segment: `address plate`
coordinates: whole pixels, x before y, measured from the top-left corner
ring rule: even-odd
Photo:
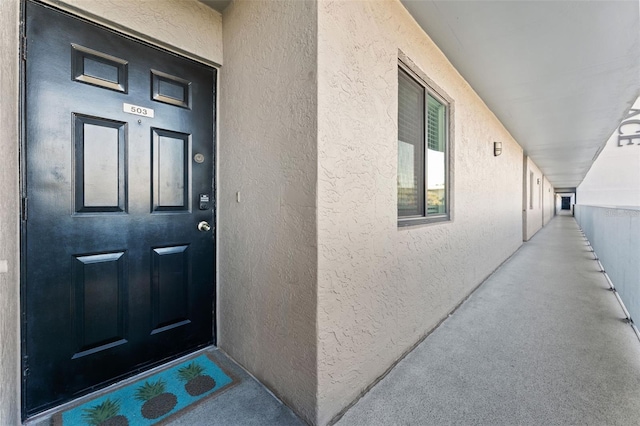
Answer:
[[[134,105],[126,103],[123,103],[123,112],[151,118],[155,117],[154,116],[154,110],[150,108]]]

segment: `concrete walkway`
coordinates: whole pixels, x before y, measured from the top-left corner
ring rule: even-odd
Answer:
[[[629,325],[623,322],[624,315],[584,240],[572,216],[557,216],[484,283],[461,307],[342,417],[337,424],[342,426],[403,425],[640,425],[640,343]]]

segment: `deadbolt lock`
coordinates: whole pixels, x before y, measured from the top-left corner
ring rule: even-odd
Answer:
[[[204,221],[200,221],[197,227],[199,231],[206,232],[210,231],[211,229],[211,227],[208,222]]]

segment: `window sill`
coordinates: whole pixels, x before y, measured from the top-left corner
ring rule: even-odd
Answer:
[[[434,216],[424,217],[408,218],[398,219],[398,227],[401,228],[411,227],[415,226],[448,222],[452,221],[449,214],[447,214]]]

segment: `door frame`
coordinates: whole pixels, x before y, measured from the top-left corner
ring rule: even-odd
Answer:
[[[211,308],[215,311],[212,319],[213,345],[217,347],[219,330],[218,287],[218,213],[218,190],[217,186],[218,178],[217,172],[218,168],[217,143],[218,135],[219,77],[220,65],[134,31],[128,31],[96,16],[85,13],[80,9],[53,4],[45,0],[20,0],[19,53],[19,85],[18,104],[19,126],[18,172],[19,204],[19,291],[20,318],[19,323],[20,349],[20,364],[19,368],[20,382],[20,414],[22,422],[27,420],[26,395],[26,377],[28,373],[28,360],[26,342],[26,328],[27,324],[26,307],[27,296],[26,267],[26,239],[28,195],[26,178],[27,151],[26,125],[27,121],[26,100],[26,66],[28,59],[28,50],[26,28],[27,15],[26,6],[28,1],[39,4],[94,26],[166,53],[201,64],[212,69],[215,81],[213,85],[213,121],[212,159],[211,163],[212,171],[212,204],[213,226],[212,232],[213,252],[213,302]],[[153,368],[172,360],[166,359],[157,364],[148,367]],[[42,412],[45,413],[56,409],[54,408]]]

